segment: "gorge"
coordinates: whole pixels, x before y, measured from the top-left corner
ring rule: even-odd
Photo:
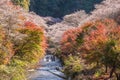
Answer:
[[[110,80],[120,80],[120,0],[0,0],[0,80]]]

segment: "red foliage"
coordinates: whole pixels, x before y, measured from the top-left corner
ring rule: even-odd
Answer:
[[[116,28],[117,24],[112,20],[108,19],[103,19],[105,20],[98,20],[94,22],[91,22],[87,23],[80,27],[73,29],[71,29],[65,32],[62,37],[61,44],[61,49],[62,53],[67,54],[72,54],[82,50],[84,53],[84,51],[92,49],[93,50],[94,48],[94,50],[98,48],[98,47],[102,46],[102,44],[106,42],[110,36],[111,31],[112,31]],[[81,37],[78,36],[80,35],[78,34],[83,34],[83,39],[84,41],[81,48],[78,44],[80,43],[75,40]],[[98,46],[99,44],[100,46]]]
[[[29,29],[33,30],[36,29],[34,30],[40,29],[38,30],[42,31],[42,27],[40,27],[33,23],[29,21],[28,21],[24,23],[24,26]]]
[[[85,40],[84,38],[85,42],[84,42],[86,49],[87,49],[94,48],[92,47],[97,48],[95,46],[99,45],[97,44],[101,44],[105,42],[106,42],[107,38],[106,32],[107,33],[106,29],[104,25],[100,25],[95,27],[96,29],[89,33],[89,35],[86,35]]]
[[[61,48],[62,52],[66,54],[74,54],[75,50],[77,45],[76,46],[77,42],[76,40],[77,38],[78,34],[79,36],[79,32],[80,34],[82,30],[79,28],[75,28],[77,29],[71,29],[65,32],[62,37],[61,44],[62,45]]]
[[[46,38],[44,34],[44,29],[42,27],[38,26],[35,24],[29,21],[27,21],[27,23],[26,21],[24,25],[25,27],[25,28],[30,30],[33,31],[38,31],[42,33],[44,35],[40,37],[42,40],[41,45],[44,51],[46,50],[47,46],[46,42]]]

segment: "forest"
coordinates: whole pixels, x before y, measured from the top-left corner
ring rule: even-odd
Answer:
[[[30,74],[29,70],[33,69],[37,69],[39,65],[41,60],[46,56],[48,52],[60,59],[60,61],[63,67],[60,71],[66,76],[64,80],[120,80],[120,4],[120,0],[63,0],[50,0],[52,1],[46,0],[1,0],[0,3],[0,80],[31,80],[27,78]],[[59,80],[57,79],[51,79],[47,78],[44,80]],[[41,80],[43,79],[38,79]]]

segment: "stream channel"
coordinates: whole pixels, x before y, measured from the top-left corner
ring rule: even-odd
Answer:
[[[65,80],[65,76],[64,73],[61,72],[62,68],[63,68],[60,61],[56,56],[52,55],[46,55],[40,62],[40,64],[41,66],[34,70],[31,75],[30,74],[29,80]]]

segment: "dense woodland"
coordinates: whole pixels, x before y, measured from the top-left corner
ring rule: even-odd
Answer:
[[[48,16],[57,17],[61,17],[61,18],[67,14],[69,14],[80,10],[84,10],[88,13],[89,13],[95,8],[94,5],[95,4],[99,3],[103,0],[54,0],[48,1],[50,0],[43,0],[45,1],[41,0],[31,0],[31,1],[30,5],[31,3],[30,10],[33,11],[34,11],[38,14],[42,16]]]
[[[26,80],[27,76],[27,70],[34,66],[39,60],[40,59],[44,56],[46,47],[47,47],[46,40],[44,33],[44,28],[43,30],[42,24],[40,25],[34,22],[36,20],[35,18],[34,20],[35,16],[29,13],[25,11],[25,10],[18,6],[12,5],[14,4],[10,1],[5,0],[1,0],[0,3],[0,80]],[[33,16],[34,16],[34,18],[32,18]],[[33,19],[34,21],[32,21]]]
[[[112,78],[114,72],[118,80],[120,79],[120,69],[119,71],[120,65],[119,61],[120,62],[119,44],[119,30],[119,25],[114,21],[109,19],[105,19],[103,20],[99,20],[92,22],[87,23],[80,27],[66,31],[63,36],[61,42],[61,55],[65,64],[65,73],[70,76],[71,76],[76,79],[74,80],[83,79],[83,77],[86,77],[86,79],[90,78],[91,79],[103,79]],[[84,76],[81,75],[84,74]],[[69,58],[68,56],[69,54]],[[67,58],[69,59],[66,59]],[[86,75],[88,76],[85,76]]]
[[[27,80],[28,72],[29,69],[35,68],[38,63],[44,56],[46,52],[47,48],[54,48],[53,54],[60,58],[63,63],[64,69],[61,71],[65,73],[66,77],[72,80],[109,80],[107,79],[116,80],[120,80],[120,4],[119,6],[120,0],[94,0],[90,1],[86,0],[50,0],[52,1],[44,0],[46,1],[40,0],[12,0],[1,0],[0,3],[0,80]],[[63,18],[63,20],[58,22],[57,23],[58,19],[54,18],[55,17]],[[54,22],[54,24],[47,24],[49,20],[49,22]],[[30,10],[35,11],[36,13],[28,11]],[[43,17],[44,16],[53,16],[51,17]],[[71,15],[65,15],[69,13]]]

